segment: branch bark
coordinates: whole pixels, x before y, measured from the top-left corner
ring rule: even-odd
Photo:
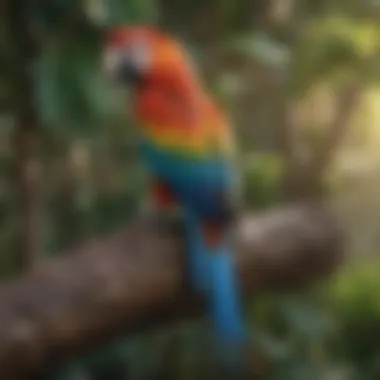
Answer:
[[[40,373],[46,366],[82,352],[86,349],[102,344],[125,333],[131,333],[180,318],[193,316],[202,311],[202,300],[191,292],[187,283],[185,272],[186,263],[181,228],[165,226],[159,228],[140,222],[110,235],[87,243],[43,264],[39,267],[2,287],[0,294],[0,357],[1,379],[6,380],[23,379]],[[238,265],[245,293],[250,295],[271,291],[291,291],[304,288],[332,272],[342,260],[342,235],[333,216],[321,205],[297,205],[257,216],[243,218],[237,232],[239,244]]]

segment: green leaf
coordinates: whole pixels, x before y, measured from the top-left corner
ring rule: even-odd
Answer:
[[[289,49],[285,46],[271,39],[265,35],[255,34],[257,35],[250,35],[232,39],[226,45],[227,48],[242,54],[248,58],[254,59],[267,65],[277,69],[282,69],[286,67],[289,61],[290,55]]]

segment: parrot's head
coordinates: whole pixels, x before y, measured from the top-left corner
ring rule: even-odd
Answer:
[[[164,77],[166,81],[168,78],[175,79],[176,74],[185,73],[190,76],[192,71],[185,53],[179,43],[163,33],[153,28],[134,26],[136,27],[121,27],[110,30],[108,34],[103,54],[103,62],[105,71],[107,75],[118,82],[127,85],[137,86],[146,83],[158,81]]]

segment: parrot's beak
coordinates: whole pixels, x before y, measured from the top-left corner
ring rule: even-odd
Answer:
[[[103,52],[102,66],[104,73],[108,77],[112,80],[124,85],[133,86],[141,83],[142,79],[142,74],[136,66],[130,56],[124,53],[117,49],[113,48],[108,48]]]

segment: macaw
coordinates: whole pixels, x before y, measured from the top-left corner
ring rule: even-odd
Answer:
[[[180,43],[158,29],[141,26],[111,28],[106,40],[103,61],[107,74],[120,83],[128,85],[133,89],[132,110],[140,131],[140,145],[143,158],[152,178],[150,191],[154,203],[159,210],[167,210],[178,204],[183,210],[188,242],[191,283],[196,291],[204,292],[208,301],[217,340],[226,360],[237,359],[242,355],[246,341],[246,331],[235,261],[236,247],[233,234],[234,221],[236,216],[239,184],[239,172],[234,160],[235,147],[233,134],[227,117],[204,90],[189,57]]]

